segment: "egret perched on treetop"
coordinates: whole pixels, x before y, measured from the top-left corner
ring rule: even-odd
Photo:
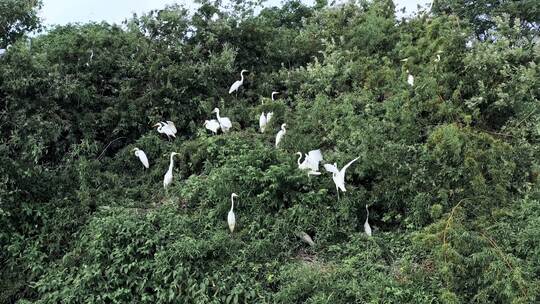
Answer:
[[[295,153],[300,156],[299,157],[297,161],[299,170],[308,170],[308,176],[311,175],[320,175],[319,168],[319,164],[323,159],[322,153],[318,148],[317,150],[313,150],[305,154],[305,158],[303,162],[301,164],[300,160],[302,157],[302,153],[300,152]]]
[[[235,219],[235,215],[233,210],[234,208],[234,197],[238,197],[238,195],[236,193],[232,193],[231,196],[231,208],[229,212],[228,213],[227,220],[229,228],[231,232],[231,234],[234,230],[236,221]]]
[[[220,117],[219,110],[220,109],[216,108],[212,111],[212,113],[216,113],[217,119],[218,122],[222,131],[222,132],[226,133],[232,126],[232,124],[229,118],[227,117]]]
[[[369,236],[372,236],[372,231],[370,226],[368,222],[369,216],[369,212],[368,207],[366,204],[365,207],[367,212],[366,219],[364,225],[364,229],[365,233]]]
[[[243,73],[248,72],[247,70],[242,70],[240,74],[241,76],[241,80],[238,80],[233,83],[230,88],[229,93],[230,94],[235,91],[237,92],[240,86],[242,86],[244,79]]]
[[[173,177],[173,172],[174,160],[173,158],[174,156],[179,154],[180,153],[172,152],[170,155],[170,162],[168,170],[165,175],[164,178],[163,184],[165,189],[172,183]]]
[[[265,114],[263,111],[259,119],[260,132],[263,133],[264,133],[266,125],[269,123],[273,115],[273,112],[269,112],[269,113],[265,115]]]
[[[353,163],[359,159],[359,156],[348,163],[340,170],[338,169],[337,164],[338,163],[330,164],[324,164],[324,167],[327,171],[332,173],[332,177],[334,182],[336,186],[336,190],[338,195],[338,200],[339,198],[339,190],[343,191],[341,192],[346,192],[345,185],[345,174],[348,167]]]
[[[147,157],[144,151],[139,149],[140,148],[134,148],[132,151],[136,152],[133,154],[138,157],[145,168],[149,168],[149,162]]]
[[[168,137],[169,141],[171,137],[175,138],[176,137],[175,135],[177,132],[177,130],[173,122],[171,121],[167,121],[165,122],[160,122],[154,125],[155,128],[155,126],[159,127],[157,129],[158,133],[164,134]]]
[[[277,148],[283,137],[286,133],[286,128],[285,130],[286,125],[284,122],[281,126],[281,130],[277,133],[275,141],[275,147]]]
[[[204,124],[205,128],[211,131],[215,134],[217,134],[217,132],[220,127],[220,125],[218,121],[214,119],[210,120],[205,120]]]

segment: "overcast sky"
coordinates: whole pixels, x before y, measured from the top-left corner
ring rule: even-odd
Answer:
[[[43,7],[40,14],[46,25],[57,24],[63,25],[71,22],[106,21],[110,23],[119,23],[130,16],[134,13],[140,14],[154,9],[162,8],[166,5],[175,3],[184,4],[188,7],[194,7],[193,1],[181,0],[43,0]],[[406,7],[408,12],[415,11],[418,4],[424,5],[431,0],[394,0],[397,8]],[[282,0],[268,0],[266,5],[271,6],[279,5]],[[313,0],[307,0],[304,2],[312,4]]]

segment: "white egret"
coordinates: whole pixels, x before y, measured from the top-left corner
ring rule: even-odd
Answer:
[[[439,62],[441,58],[439,54],[435,55],[438,57],[433,61],[435,62]]]
[[[240,74],[241,76],[241,80],[238,80],[233,83],[230,88],[229,93],[230,94],[235,91],[238,92],[239,87],[242,86],[244,79],[243,73],[248,72],[247,70],[242,70]]]
[[[0,48],[0,58],[4,56],[6,52],[6,49],[2,48]]]
[[[230,231],[232,233],[234,230],[236,222],[235,217],[234,210],[233,212],[234,206],[234,197],[238,197],[239,196],[235,193],[232,193],[231,196],[231,208],[229,212],[228,213],[227,220]]]
[[[366,219],[364,225],[364,229],[365,233],[369,236],[372,236],[372,230],[368,222],[369,216],[369,212],[368,207],[366,204],[365,207],[367,212]]]
[[[405,71],[408,73],[407,79],[407,83],[411,86],[415,85],[414,84],[414,76],[409,73],[409,70]]]
[[[139,149],[140,148],[135,148],[131,151],[134,151],[135,156],[137,156],[145,168],[149,169],[149,162],[147,157],[144,151]]]
[[[301,163],[300,161],[302,157],[302,153],[300,152],[295,153],[300,156],[299,157],[297,161],[298,167],[301,170],[308,170],[308,176],[311,175],[320,175],[319,168],[319,164],[323,159],[322,153],[318,148],[317,150],[313,150],[305,154],[305,158],[303,162]]]
[[[218,121],[214,119],[210,120],[205,120],[204,124],[205,128],[211,131],[215,134],[217,134],[217,132],[220,127],[220,125]]]
[[[263,133],[264,133],[266,126],[270,121],[273,115],[273,112],[270,112],[265,115],[265,114],[263,111],[259,119],[260,132]]]
[[[274,100],[274,95],[279,94],[279,92],[275,91],[274,90],[271,94],[271,98],[273,102],[275,99]]]
[[[177,130],[173,122],[171,121],[168,121],[164,122],[160,122],[154,125],[154,127],[158,127],[157,129],[158,133],[164,134],[168,137],[169,141],[171,137],[175,138],[176,137],[175,135],[177,132]]]
[[[286,133],[286,128],[285,130],[286,125],[284,122],[281,126],[281,130],[277,133],[275,141],[275,147],[277,148],[283,137]]]
[[[341,192],[346,192],[345,185],[345,174],[348,167],[353,163],[359,159],[359,156],[348,163],[340,170],[338,168],[336,163],[332,164],[324,164],[324,167],[327,171],[332,173],[332,177],[334,182],[336,186],[336,190],[338,195],[338,200],[339,198],[339,190],[343,191]]]
[[[217,119],[218,122],[222,131],[222,132],[226,133],[232,126],[232,124],[229,118],[227,117],[220,117],[219,110],[220,109],[216,108],[212,111],[212,113],[216,113]]]
[[[173,172],[174,160],[173,158],[174,156],[179,154],[180,153],[172,152],[170,155],[170,162],[168,170],[165,175],[164,177],[163,184],[165,189],[172,183],[173,177]]]

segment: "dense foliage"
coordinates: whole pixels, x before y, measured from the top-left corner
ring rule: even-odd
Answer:
[[[53,27],[27,44],[27,38],[0,38],[12,44],[0,64],[0,303],[497,303],[532,303],[540,301],[540,187],[540,100],[538,12],[512,5],[513,1],[482,1],[498,3],[493,11],[472,6],[463,11],[454,0],[437,0],[432,11],[423,11],[410,18],[396,18],[392,0],[357,1],[333,6],[319,0],[312,8],[294,0],[277,7],[258,9],[258,0],[224,8],[219,2],[203,1],[195,13],[175,5],[129,19],[122,26],[103,23],[77,24]],[[359,160],[347,170],[347,190],[338,202],[330,173],[310,177],[298,170],[295,152],[321,148],[326,162],[342,165],[357,156]],[[233,132],[213,136],[202,125],[216,106],[233,121]],[[171,143],[150,126],[161,120],[174,120],[178,129],[177,138]],[[236,231],[230,234],[225,221],[231,192],[239,193]],[[161,183],[172,151],[180,152],[174,171],[175,180],[166,193]],[[238,94],[226,94],[242,68],[250,71]],[[258,117],[262,111],[275,113],[266,133],[258,133]],[[131,149],[142,148],[150,158],[150,169],[144,170]],[[288,131],[279,149],[273,147],[275,135],[284,121]],[[364,234],[365,205],[369,205],[373,237]],[[316,243],[311,247],[298,237],[300,231],[309,234]],[[282,92],[274,102],[268,97],[273,90]],[[21,0],[0,0],[1,5],[26,2]],[[407,85],[407,73],[415,76],[414,86]],[[37,6],[28,6],[26,16],[32,16]]]

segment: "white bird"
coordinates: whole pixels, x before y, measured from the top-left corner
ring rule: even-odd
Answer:
[[[168,137],[169,141],[171,137],[175,138],[176,137],[175,135],[177,132],[177,130],[173,122],[171,121],[167,121],[165,122],[160,122],[154,125],[155,128],[155,126],[159,127],[157,129],[158,133],[164,134]]]
[[[231,86],[229,90],[229,94],[236,91],[237,92],[239,88],[243,83],[244,79],[243,73],[248,72],[247,70],[242,70],[240,74],[241,76],[241,80],[238,80],[234,82]]]
[[[297,161],[298,167],[301,170],[308,170],[308,176],[311,175],[320,175],[319,168],[319,164],[323,159],[322,153],[318,148],[317,150],[313,150],[305,154],[305,158],[303,162],[301,163],[300,161],[302,157],[302,153],[300,152],[295,153],[300,156],[299,157]]]
[[[232,124],[229,118],[227,117],[220,117],[219,110],[220,109],[216,108],[212,111],[212,113],[216,113],[217,119],[218,122],[222,131],[222,132],[226,133],[232,126]]]
[[[173,177],[173,172],[174,160],[173,158],[174,156],[179,154],[180,153],[172,152],[170,156],[170,162],[168,170],[165,175],[164,177],[163,184],[165,189],[172,183]]]
[[[220,127],[220,125],[218,121],[214,119],[210,120],[205,120],[204,124],[205,128],[211,131],[215,134],[217,134],[217,132]]]
[[[364,225],[364,229],[365,233],[369,236],[372,236],[372,230],[368,222],[369,216],[369,212],[368,207],[369,206],[365,205],[367,213],[366,218]]]
[[[435,55],[438,57],[433,61],[435,62],[439,62],[441,58],[439,54]]]
[[[269,113],[265,115],[265,114],[263,111],[259,119],[260,132],[263,133],[264,133],[266,126],[270,121],[273,115],[273,112],[269,112]]]
[[[285,130],[286,125],[284,122],[281,126],[281,130],[277,133],[275,141],[275,147],[277,148],[283,137],[286,133],[286,128]]]
[[[407,79],[407,83],[411,86],[415,85],[414,84],[414,76],[409,73],[409,70],[405,71],[408,73]]]
[[[339,198],[339,190],[343,191],[341,192],[346,192],[345,185],[345,174],[348,167],[353,163],[359,159],[359,156],[348,163],[340,170],[338,168],[336,163],[332,164],[324,164],[324,167],[327,171],[332,173],[332,177],[334,182],[336,186],[336,190],[338,195],[338,200]]]
[[[279,94],[279,92],[275,91],[274,90],[271,94],[271,98],[273,102],[275,99],[274,100],[274,95]]]
[[[2,48],[0,48],[0,58],[4,56],[6,52],[6,49]]]
[[[235,217],[234,210],[233,212],[234,206],[234,197],[235,197],[239,196],[235,193],[232,193],[231,196],[231,208],[229,212],[228,213],[227,220],[230,231],[232,233],[234,230],[236,222]]]
[[[137,156],[140,160],[144,167],[148,169],[149,167],[149,162],[147,157],[144,151],[139,149],[140,148],[135,148],[131,151],[134,151],[135,156]]]

